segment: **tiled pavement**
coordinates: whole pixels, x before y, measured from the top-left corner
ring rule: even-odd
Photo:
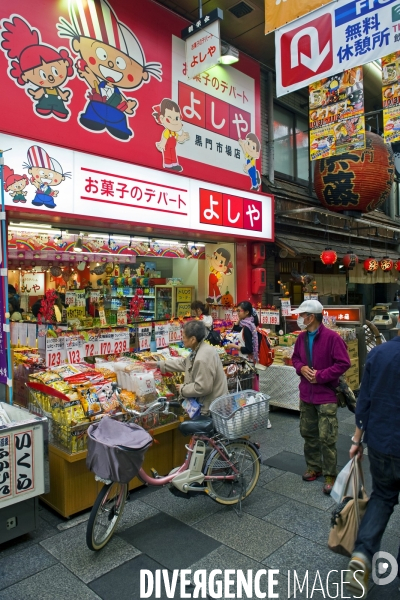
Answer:
[[[42,505],[40,513],[40,526],[37,531],[0,546],[0,600],[135,600],[140,598],[140,570],[175,569],[205,570],[226,569],[242,570],[279,569],[278,584],[279,598],[349,598],[348,592],[333,584],[340,581],[340,574],[331,574],[329,588],[326,582],[328,571],[346,569],[347,558],[331,553],[327,548],[330,514],[335,502],[322,494],[322,480],[305,484],[300,477],[305,468],[302,439],[299,434],[297,412],[275,411],[271,413],[272,429],[264,431],[259,437],[263,460],[261,477],[257,488],[243,505],[243,515],[240,519],[233,510],[222,506],[203,496],[188,500],[175,497],[165,488],[143,488],[132,494],[114,538],[100,553],[94,553],[87,549],[85,539],[87,513],[66,521]],[[339,415],[338,463],[343,466],[348,460],[349,437],[353,432],[353,417],[344,408]],[[383,540],[382,549],[396,556],[400,538],[400,510],[395,510]],[[371,586],[368,598],[372,600],[400,600],[397,581],[387,586]],[[301,581],[309,573],[308,591],[293,593],[293,570]],[[178,584],[176,594],[167,596],[162,585],[160,598],[181,598]],[[288,572],[290,572],[290,591],[288,591]],[[193,588],[187,587],[186,592],[191,595]],[[368,458],[364,468],[368,472]]]

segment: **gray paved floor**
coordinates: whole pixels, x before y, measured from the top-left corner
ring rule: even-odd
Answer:
[[[279,569],[277,590],[280,598],[349,598],[349,593],[340,591],[340,570],[347,567],[347,559],[330,552],[327,547],[330,515],[334,502],[322,494],[323,479],[307,484],[300,479],[305,466],[297,412],[275,411],[271,413],[272,428],[259,435],[263,460],[261,477],[257,488],[243,506],[243,515],[240,519],[233,510],[222,506],[203,496],[188,500],[174,497],[166,488],[144,488],[132,494],[118,528],[118,532],[106,548],[98,554],[88,551],[85,541],[87,513],[66,521],[42,505],[40,512],[40,526],[37,531],[0,546],[0,600],[87,600],[99,598],[105,600],[135,600],[140,598],[140,571],[144,569],[154,572],[158,569],[187,569],[192,571],[205,569],[208,575],[213,569],[252,570],[254,574],[262,569]],[[353,431],[353,417],[344,408],[339,415],[338,463],[343,466],[347,461],[350,435]],[[383,540],[382,549],[396,556],[400,538],[400,510],[395,509]],[[397,581],[387,586],[371,586],[368,597],[372,600],[400,600]],[[178,582],[175,594],[167,595],[163,584],[159,598],[182,598]],[[308,585],[294,593],[295,573],[302,584],[308,570]],[[191,595],[194,588],[187,586],[186,593]],[[330,575],[327,583],[328,571],[339,571]],[[207,588],[211,598],[214,589]],[[368,459],[364,464],[368,472]],[[367,489],[371,480],[367,476]]]

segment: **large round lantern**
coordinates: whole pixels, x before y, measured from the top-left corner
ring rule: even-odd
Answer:
[[[399,259],[395,262],[394,266],[395,270],[399,272],[400,272],[400,259]]]
[[[358,256],[350,250],[348,250],[348,253],[343,257],[342,262],[345,268],[349,270],[354,268],[359,261]]]
[[[386,257],[384,257],[379,263],[379,265],[382,271],[387,272],[392,270],[393,268],[393,262],[390,258]]]
[[[389,195],[394,176],[394,158],[392,150],[389,144],[385,144],[381,137],[370,132],[366,132],[366,142],[365,149],[352,150],[336,156],[332,156],[315,161],[314,186],[318,199],[325,208],[336,212],[351,211],[359,213],[364,213],[372,211],[385,202]],[[343,126],[341,130],[335,131],[335,135],[343,137]]]
[[[332,266],[337,260],[337,256],[336,252],[329,248],[327,248],[321,253],[320,258],[323,264],[327,266]]]
[[[378,261],[374,258],[372,257],[368,257],[364,262],[364,269],[368,272],[366,273],[371,273],[377,270],[379,266],[379,265]]]

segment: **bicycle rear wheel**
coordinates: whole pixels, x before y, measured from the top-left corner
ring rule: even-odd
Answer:
[[[86,541],[90,550],[97,551],[103,548],[111,538],[113,534],[124,509],[128,490],[127,484],[122,484],[114,482],[103,486],[97,497],[89,518],[86,535]]]
[[[239,473],[236,480],[207,480],[206,484],[209,492],[209,496],[215,501],[222,504],[229,505],[235,504],[249,496],[256,486],[260,473],[260,468],[259,457],[253,448],[245,440],[235,440],[224,445],[230,456],[230,462],[225,461],[217,450],[211,455],[205,475],[210,476],[226,476],[234,474],[231,463],[235,466]]]

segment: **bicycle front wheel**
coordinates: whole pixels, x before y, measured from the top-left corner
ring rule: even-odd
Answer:
[[[86,535],[86,541],[90,550],[97,551],[103,548],[111,538],[113,534],[124,509],[128,490],[128,485],[114,482],[103,486],[97,497],[89,518]]]
[[[253,448],[244,440],[235,440],[226,444],[225,447],[230,456],[230,462],[225,461],[219,452],[215,451],[211,457],[207,470],[205,474],[211,477],[234,475],[233,463],[238,472],[236,480],[217,479],[213,480],[207,480],[207,486],[210,497],[215,501],[222,504],[229,505],[235,504],[249,496],[256,486],[260,473],[260,468],[259,457]]]

